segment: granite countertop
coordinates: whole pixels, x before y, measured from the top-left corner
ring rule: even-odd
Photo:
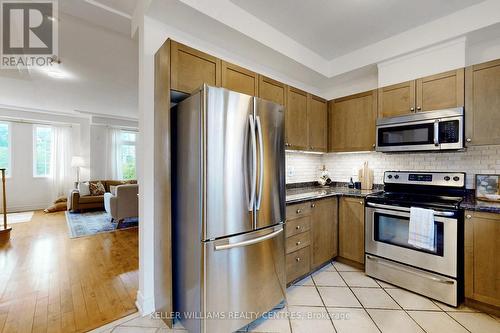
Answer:
[[[334,196],[365,197],[368,195],[380,192],[381,190],[376,187],[372,190],[364,190],[352,189],[345,186],[340,185],[326,186],[325,187],[319,186],[313,186],[309,185],[303,187],[287,188],[286,193],[286,203],[288,204],[311,200],[316,199],[329,197]]]
[[[481,201],[477,200],[473,191],[472,191],[467,194],[465,198],[460,205],[460,208],[467,210],[475,211],[479,211],[492,213],[496,213],[500,214],[500,203],[491,202],[485,201]]]

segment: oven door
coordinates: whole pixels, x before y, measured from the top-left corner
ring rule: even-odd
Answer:
[[[383,208],[366,207],[365,240],[365,247],[367,253],[379,256],[426,270],[442,274],[451,277],[457,277],[457,244],[458,238],[457,229],[458,220],[454,217],[435,216],[435,242],[434,251],[429,251],[415,247],[408,243],[409,225],[410,212],[400,211],[405,207],[397,207],[398,210],[394,210]],[[438,214],[447,215],[452,215],[451,211],[449,214],[438,212]]]

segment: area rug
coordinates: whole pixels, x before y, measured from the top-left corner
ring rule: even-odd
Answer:
[[[95,211],[80,213],[73,213],[66,211],[66,219],[70,238],[76,238],[101,233],[114,231],[118,229],[124,229],[136,227],[138,226],[138,218],[128,218],[123,221],[117,229],[118,223],[111,221],[111,217],[104,211]]]
[[[19,223],[30,222],[32,219],[34,212],[32,211],[28,211],[30,212],[9,213],[7,215],[7,221],[8,225]],[[3,224],[3,215],[1,215],[0,218],[0,223]]]

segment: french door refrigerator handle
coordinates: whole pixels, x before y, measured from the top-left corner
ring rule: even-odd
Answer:
[[[222,245],[215,245],[215,251],[225,250],[234,248],[239,247],[247,246],[258,243],[273,238],[282,232],[283,232],[283,227],[281,227],[281,228],[271,233],[262,236],[247,240],[235,243],[231,243]]]
[[[256,192],[256,186],[257,178],[256,180],[257,158],[257,152],[255,132],[255,123],[253,115],[249,115],[249,119],[250,133],[252,145],[252,170],[251,187],[251,191],[249,203],[248,208],[249,211],[253,211],[254,207]]]
[[[256,120],[258,136],[259,144],[259,152],[260,164],[259,169],[260,167],[259,174],[259,188],[258,195],[256,203],[256,210],[259,210],[261,205],[262,197],[263,186],[264,170],[264,144],[263,139],[262,128],[260,118],[259,116],[256,116]]]

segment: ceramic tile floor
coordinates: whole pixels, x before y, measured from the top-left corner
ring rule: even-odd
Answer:
[[[376,332],[399,333],[403,332],[454,333],[500,333],[500,319],[464,306],[453,308],[369,277],[357,269],[338,262],[333,262],[312,275],[296,283],[287,290],[287,306],[283,309],[275,312],[272,319],[260,319],[244,328],[241,332],[280,333],[345,333],[365,333]],[[135,314],[95,330],[95,333],[135,333],[141,332],[160,333],[187,332],[177,323],[172,330],[165,326],[162,321],[139,316]]]

